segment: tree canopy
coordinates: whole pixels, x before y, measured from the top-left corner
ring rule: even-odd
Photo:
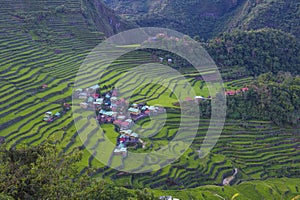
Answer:
[[[0,158],[0,197],[11,199],[9,198],[20,199],[100,199],[104,200],[121,199],[141,199],[146,200],[155,199],[152,193],[147,190],[148,189],[131,191],[121,187],[117,187],[103,180],[99,180],[92,177],[93,169],[89,169],[84,173],[80,173],[77,163],[81,160],[82,154],[79,150],[69,154],[61,154],[58,149],[57,145],[50,141],[48,141],[38,146],[32,147],[6,150],[5,145],[1,145]]]
[[[295,37],[289,34],[273,29],[260,29],[262,30],[248,31],[237,31],[230,33],[225,33],[209,42],[207,46],[208,51],[220,69],[225,80],[226,79],[236,79],[236,78],[250,75],[257,76],[263,73],[271,72],[276,73],[280,71],[287,71],[296,74],[300,74],[300,58],[299,43]]]
[[[249,86],[249,91],[241,92],[236,95],[230,96],[228,98],[228,108],[227,113],[228,117],[232,118],[241,119],[245,120],[250,119],[271,120],[276,124],[280,126],[285,126],[287,125],[295,127],[299,127],[300,117],[300,76],[293,76],[289,73],[281,72],[276,75],[273,75],[272,72],[260,75],[254,83]]]

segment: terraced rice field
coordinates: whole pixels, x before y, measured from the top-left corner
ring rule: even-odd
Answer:
[[[140,188],[148,187],[152,188],[173,189],[195,187],[202,185],[212,184],[216,184],[220,185],[225,177],[232,175],[234,168],[238,168],[239,172],[237,177],[233,182],[237,184],[247,180],[257,180],[275,177],[297,177],[300,157],[299,153],[299,142],[298,130],[290,129],[282,129],[269,122],[259,121],[254,121],[244,122],[227,120],[225,128],[219,141],[209,156],[204,159],[199,159],[199,151],[209,125],[209,120],[204,119],[200,121],[198,133],[190,149],[179,159],[171,165],[167,167],[152,173],[138,174],[129,174],[119,173],[115,170],[111,169],[99,169],[98,175],[104,178],[112,179],[121,185],[125,185],[129,187]],[[177,99],[167,89],[160,86],[153,81],[152,84],[147,84],[137,88],[131,97],[131,102],[147,102],[151,104],[159,103],[168,108],[167,110],[168,118],[163,129],[153,136],[145,140],[149,145],[147,150],[137,150],[140,152],[158,149],[172,139],[176,133],[180,122],[180,111],[173,104]],[[106,76],[101,79],[100,84],[110,88],[121,78],[123,73],[130,69],[130,65],[126,62],[122,65],[119,60],[116,67],[114,65],[105,72]],[[199,89],[200,81],[196,81],[196,76],[190,74],[186,75],[194,87],[195,91],[197,95],[207,95],[207,88]],[[126,76],[124,83],[128,83],[127,89],[132,90],[130,85],[131,81],[139,83],[144,83],[145,76],[134,77]],[[253,79],[247,78],[242,80],[225,83],[230,87],[243,87]],[[185,84],[178,79],[167,81],[174,82],[173,92],[179,86]],[[150,123],[150,119],[146,118],[138,122],[142,127],[146,126]],[[143,130],[146,135],[150,134],[156,130],[155,125],[150,128]],[[89,163],[93,166],[97,166],[97,162],[93,157],[89,157]],[[130,56],[119,59],[124,61],[129,60],[139,60]],[[92,134],[87,137],[87,140],[96,141]],[[101,141],[93,146],[97,150],[97,145],[101,145]],[[183,96],[187,96],[191,95],[188,90]],[[108,134],[113,130],[111,129],[105,133]]]
[[[229,90],[233,89],[233,90],[242,88],[248,86],[254,78],[252,77],[246,77],[248,78],[244,78],[232,81],[225,83],[226,84],[226,88],[231,89]]]
[[[227,121],[224,131],[218,143],[209,156],[203,159],[199,159],[199,152],[197,151],[202,143],[204,137],[209,124],[209,120],[202,120],[200,123],[200,128],[192,146],[182,157],[169,166],[153,173],[141,174],[134,175],[130,174],[118,176],[116,171],[112,170],[107,170],[98,174],[105,178],[113,178],[118,183],[140,188],[147,187],[153,188],[170,189],[187,188],[210,184],[214,184],[221,185],[224,178],[232,174],[234,168],[238,168],[239,172],[234,182],[235,185],[247,180],[258,180],[276,177],[297,177],[299,174],[299,139],[295,134],[296,130],[282,130],[273,126],[272,124],[265,122],[250,122],[246,125],[235,121]],[[162,132],[149,141],[153,146],[154,149],[160,146],[154,142],[158,141],[168,141],[174,134],[179,122],[179,118],[173,117],[169,118]],[[139,123],[145,123],[144,121]]]
[[[58,111],[62,109],[62,103],[70,100],[73,82],[76,72],[88,50],[94,47],[104,37],[103,33],[89,32],[86,21],[76,13],[80,11],[80,2],[76,1],[70,1],[65,5],[73,12],[66,14],[59,14],[40,20],[39,23],[33,23],[35,18],[39,17],[40,13],[35,10],[43,10],[43,4],[48,3],[49,9],[61,5],[59,2],[51,1],[41,2],[24,9],[22,1],[17,1],[12,5],[10,1],[1,1],[0,49],[1,53],[0,58],[0,83],[1,87],[0,126],[0,134],[6,136],[6,140],[11,147],[15,146],[22,143],[27,144],[37,144],[50,135],[54,134],[61,135],[63,131],[61,131],[61,127],[71,127],[73,123],[70,112],[66,114],[58,121],[50,125],[42,122],[41,118],[45,112],[50,110],[54,111]],[[72,28],[71,23],[79,29],[88,30],[84,33],[76,32],[76,36],[67,36],[70,32]],[[38,38],[32,30],[40,30],[45,28],[48,32]],[[26,12],[25,18],[19,17],[23,15],[22,11],[32,9],[32,12]],[[33,22],[26,22],[26,16],[33,17]],[[48,88],[42,89],[43,84],[46,84]],[[53,40],[48,39],[53,36]]]
[[[293,179],[282,178],[278,179],[273,179],[258,181],[245,182],[238,185],[221,187],[215,186],[204,186],[196,188],[184,190],[164,190],[166,191],[158,190],[151,190],[158,196],[166,195],[170,195],[176,198],[183,199],[199,199],[203,200],[210,199],[294,199],[298,199],[300,196],[298,195],[299,191],[298,185],[298,179]]]
[[[269,122],[257,121],[242,122],[227,120],[224,130],[216,146],[208,156],[202,159],[199,158],[199,150],[209,125],[209,120],[201,119],[197,135],[190,149],[172,164],[158,171],[142,174],[126,174],[106,167],[95,158],[95,154],[88,152],[83,146],[92,146],[95,150],[104,140],[94,133],[98,125],[94,123],[82,123],[80,127],[88,132],[85,142],[81,141],[74,126],[74,120],[71,112],[67,112],[60,118],[52,123],[47,123],[42,121],[45,112],[50,111],[54,112],[61,111],[63,102],[70,102],[71,98],[73,83],[77,70],[90,49],[94,47],[104,36],[100,33],[75,31],[75,36],[65,37],[70,30],[63,28],[70,23],[76,24],[77,29],[86,30],[86,22],[74,15],[66,16],[60,20],[53,18],[49,28],[50,35],[58,36],[51,45],[22,28],[23,24],[11,15],[1,16],[0,31],[0,103],[0,136],[4,136],[9,147],[14,147],[20,145],[37,145],[50,137],[60,142],[62,152],[71,152],[78,147],[84,150],[84,156],[80,166],[83,171],[88,165],[97,168],[96,177],[113,180],[119,185],[136,188],[151,187],[149,188],[172,189],[196,187],[201,185],[214,184],[220,185],[225,177],[232,175],[234,167],[239,169],[234,184],[249,180],[256,180],[280,177],[299,177],[300,159],[300,147],[299,130],[285,129],[278,128]],[[168,143],[175,136],[180,120],[180,111],[173,103],[178,102],[175,96],[168,88],[159,86],[159,82],[154,81],[150,84],[142,85],[135,90],[131,98],[132,103],[146,102],[150,104],[159,104],[167,108],[168,117],[164,128],[152,137],[145,140],[147,144],[147,150],[138,149],[137,152],[150,151]],[[108,68],[105,76],[99,81],[103,90],[113,87],[125,72],[140,64],[152,62],[152,58],[150,54],[143,52],[134,52],[122,57]],[[195,90],[196,95],[209,96],[206,86],[200,89],[201,82],[196,75],[191,72],[185,76]],[[227,83],[227,88],[241,87],[250,82],[250,78]],[[153,127],[146,127],[150,122],[149,117],[138,121],[146,134],[151,134]],[[177,88],[184,87],[186,83],[174,78],[169,80],[173,92]],[[106,135],[113,139],[117,134],[112,125],[106,125],[104,129]],[[14,9],[6,6],[7,1],[0,1],[0,12],[14,11]],[[184,89],[182,96],[187,97],[193,97],[191,91]],[[140,83],[144,82],[144,77],[140,76],[133,80]],[[76,13],[76,1],[70,1],[69,7],[73,5]],[[78,122],[85,116],[74,119]],[[47,84],[46,88],[42,90],[42,84]],[[125,79],[125,83],[131,81]],[[128,85],[128,90],[132,89]]]

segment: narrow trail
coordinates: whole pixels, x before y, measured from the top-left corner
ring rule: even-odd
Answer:
[[[235,177],[238,172],[238,169],[236,168],[234,169],[235,171],[233,175],[228,177],[224,179],[223,180],[223,186],[228,185],[230,185],[231,181],[234,180]]]

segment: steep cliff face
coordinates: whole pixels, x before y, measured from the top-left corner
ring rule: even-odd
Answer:
[[[96,30],[103,32],[107,35],[112,35],[119,32],[126,30],[126,29],[134,27],[134,26],[124,22],[120,17],[116,15],[112,9],[110,9],[104,5],[101,1],[97,0],[82,0],[81,9],[82,13],[85,18],[85,19],[89,21],[91,26],[92,27],[96,28]]]

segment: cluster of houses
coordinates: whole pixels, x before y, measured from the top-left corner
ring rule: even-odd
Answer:
[[[115,154],[127,155],[127,147],[132,146],[137,147],[138,143],[141,143],[143,148],[145,147],[145,143],[140,139],[138,134],[133,132],[131,129],[136,121],[142,118],[152,115],[156,115],[165,111],[163,108],[154,106],[149,106],[145,103],[136,104],[134,103],[129,106],[129,102],[122,98],[118,98],[118,90],[114,88],[112,90],[102,93],[100,91],[100,85],[95,85],[85,89],[77,89],[74,96],[84,101],[80,103],[80,108],[85,109],[94,110],[96,113],[96,117],[97,121],[101,124],[108,123],[116,125],[119,129],[120,134],[116,142],[116,147],[114,151]]]
[[[56,112],[54,115],[53,112],[50,111],[46,112],[43,118],[43,122],[44,121],[49,123],[52,122],[61,117],[61,115],[65,113],[66,111],[70,110],[70,104],[66,103],[64,103],[63,106],[63,108],[61,112]]]
[[[60,118],[61,114],[62,113],[58,112],[57,113],[53,115],[54,114],[50,111],[49,111],[45,113],[45,117],[44,115],[43,121],[48,122],[53,122],[55,119]]]
[[[245,87],[243,88],[242,88],[238,90],[229,90],[225,92],[225,95],[228,96],[232,96],[238,94],[242,92],[245,92],[249,90],[249,88]],[[212,99],[211,96],[206,97],[200,96],[195,96],[194,98],[188,97],[184,100],[187,101],[192,101],[194,100],[198,102],[205,100],[210,100]]]
[[[239,93],[248,91],[250,89],[246,87],[245,87],[243,88],[242,88],[238,90],[230,90],[225,92],[226,97],[227,96],[230,96],[235,95]]]
[[[121,131],[120,129],[120,134],[118,138],[117,139],[116,143],[116,147],[114,150],[114,154],[118,155],[119,154],[125,156],[127,155],[127,148],[133,146],[133,147],[137,147],[138,143],[141,143],[143,148],[145,148],[145,143],[140,139],[138,134],[133,132],[132,130],[128,129],[122,129]]]

